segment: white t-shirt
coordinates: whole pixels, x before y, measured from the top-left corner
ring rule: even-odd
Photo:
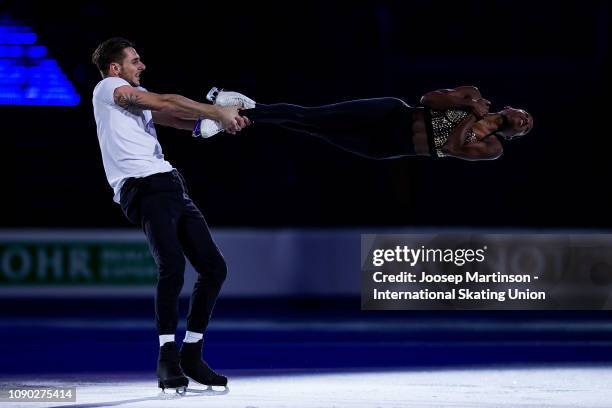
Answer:
[[[165,160],[156,133],[150,110],[144,110],[134,114],[115,104],[113,95],[115,88],[126,85],[130,85],[126,80],[116,77],[108,77],[99,82],[94,89],[92,102],[103,163],[107,179],[114,192],[114,201],[120,203],[120,190],[125,180],[130,177],[144,177],[152,174],[172,171],[173,167],[169,162]],[[146,88],[138,87],[137,89],[146,91]]]

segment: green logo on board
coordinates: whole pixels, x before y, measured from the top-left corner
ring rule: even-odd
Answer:
[[[15,285],[101,285],[149,284],[156,281],[157,269],[146,244],[139,243],[75,242],[5,242],[0,245],[0,286]]]

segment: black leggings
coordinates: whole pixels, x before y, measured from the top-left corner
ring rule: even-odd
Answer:
[[[414,109],[398,98],[381,98],[357,100],[316,107],[306,107],[288,104],[257,104],[255,108],[241,111],[241,113],[255,123],[273,124],[289,130],[308,134],[319,137],[336,146],[358,155],[373,159],[389,159],[415,155],[412,137],[412,117]]]

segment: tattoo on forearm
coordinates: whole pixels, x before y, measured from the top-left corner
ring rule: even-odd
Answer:
[[[151,107],[142,102],[140,96],[130,94],[126,95],[119,94],[114,96],[115,103],[125,109],[129,112],[135,114],[139,114],[142,110],[146,110],[151,109]]]

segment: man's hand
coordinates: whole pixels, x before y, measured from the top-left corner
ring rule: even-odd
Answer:
[[[248,118],[240,116],[238,112],[240,108],[236,107],[218,107],[219,113],[219,118],[218,120],[223,128],[227,133],[234,134],[249,125],[250,125],[250,121]]]
[[[488,113],[491,102],[483,98],[476,99],[472,99],[471,106],[472,113],[475,115],[478,120],[483,119]]]

